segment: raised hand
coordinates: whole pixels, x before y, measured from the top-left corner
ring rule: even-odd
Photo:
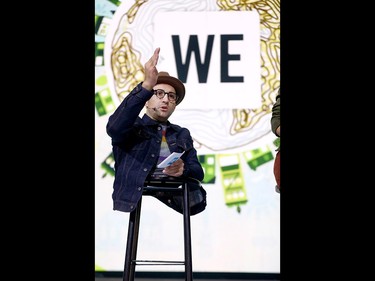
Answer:
[[[158,71],[156,67],[157,63],[158,63],[160,48],[156,48],[152,57],[146,62],[144,66],[145,74],[145,78],[143,83],[142,86],[146,89],[150,91],[153,88],[157,81]]]

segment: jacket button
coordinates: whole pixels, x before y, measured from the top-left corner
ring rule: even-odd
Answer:
[[[147,170],[147,168],[142,169],[146,172]]]
[[[154,158],[155,156],[155,154],[151,154],[151,157]]]
[[[139,192],[142,188],[140,187],[138,187]]]

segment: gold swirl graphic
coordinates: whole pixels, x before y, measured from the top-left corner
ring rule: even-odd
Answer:
[[[142,5],[148,2],[148,0],[136,0],[135,4],[130,8],[126,14],[128,19],[129,23],[133,23],[134,20],[137,13]]]
[[[251,11],[255,10],[260,14],[261,36],[261,81],[262,79],[261,89],[262,107],[255,109],[233,109],[233,117],[234,119],[231,127],[230,134],[234,134],[246,131],[251,130],[262,117],[270,113],[275,95],[280,87],[280,55],[280,1],[250,1],[242,0],[236,1],[224,0],[220,0],[216,2],[221,10],[236,10],[240,11],[247,10]]]
[[[115,83],[116,92],[118,93],[120,100],[124,98],[139,82],[143,80],[144,76],[143,66],[139,63],[139,54],[132,50],[131,45],[131,34],[127,33],[123,33],[120,37],[117,43],[113,47],[113,51],[111,55],[111,62]]]

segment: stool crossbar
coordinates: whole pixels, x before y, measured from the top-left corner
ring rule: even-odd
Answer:
[[[123,277],[123,281],[134,281],[135,275],[135,270],[136,266],[145,265],[185,265],[185,281],[192,281],[192,261],[191,238],[190,212],[189,203],[189,182],[201,183],[194,178],[182,178],[166,177],[168,178],[147,180],[144,185],[142,196],[149,195],[153,195],[157,192],[162,191],[174,192],[178,193],[179,192],[183,194],[183,217],[184,239],[184,261],[169,261],[147,260],[136,260],[137,252],[140,218],[142,201],[142,197],[139,200],[136,208],[130,213],[129,218],[127,241],[125,257],[125,261]]]

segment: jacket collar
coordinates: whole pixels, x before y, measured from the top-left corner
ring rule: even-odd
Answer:
[[[144,114],[142,118],[142,121],[143,119],[145,125],[149,126],[153,126],[158,125],[161,123],[158,121],[154,120],[151,118],[146,114]],[[168,121],[165,122],[167,128],[171,128],[176,131],[180,131],[179,130],[180,127],[171,123]]]
[[[145,123],[145,125],[159,125],[161,122],[155,120],[151,118],[146,114],[144,114],[142,118]],[[172,124],[168,121],[164,123],[168,127]]]

